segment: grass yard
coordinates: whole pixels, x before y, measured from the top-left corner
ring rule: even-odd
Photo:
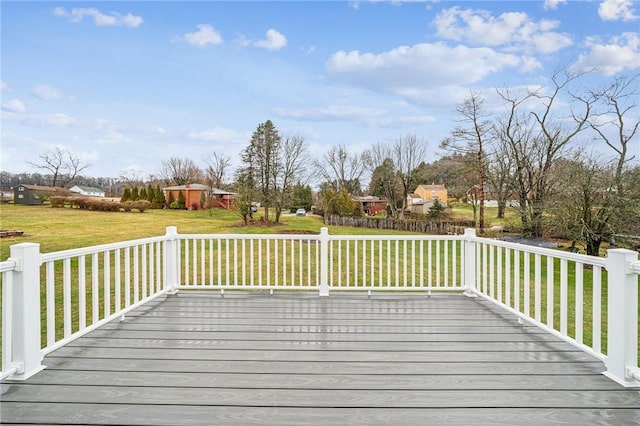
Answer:
[[[259,226],[244,226],[239,215],[236,212],[216,209],[211,212],[207,210],[190,211],[178,210],[148,210],[143,213],[131,212],[127,213],[99,212],[67,208],[52,208],[48,206],[23,206],[3,203],[0,207],[0,229],[16,229],[24,231],[24,235],[20,237],[4,238],[0,240],[0,260],[5,260],[9,255],[11,245],[24,242],[40,243],[42,253],[46,253],[74,248],[86,247],[101,244],[163,235],[167,226],[177,226],[179,233],[196,233],[200,234],[217,233],[258,234],[296,231],[319,232],[324,225],[321,217],[311,215],[302,217],[287,215],[281,218],[281,224],[267,227]],[[335,234],[369,234],[376,233],[396,234],[401,232],[385,231],[373,231],[356,228],[329,227],[329,232]]]

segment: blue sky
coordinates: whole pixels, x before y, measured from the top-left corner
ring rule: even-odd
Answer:
[[[1,6],[1,169],[12,172],[35,171],[26,161],[36,161],[37,154],[60,146],[73,152],[92,165],[86,175],[116,177],[125,170],[136,170],[143,176],[158,174],[162,161],[172,157],[189,157],[199,164],[214,151],[236,158],[259,123],[271,119],[283,136],[303,135],[315,157],[338,143],[358,152],[378,142],[392,142],[402,135],[414,134],[427,141],[435,159],[439,142],[456,124],[455,108],[473,89],[486,93],[489,106],[495,87],[546,86],[554,69],[562,65],[575,70],[598,68],[585,82],[595,88],[622,75],[633,75],[640,71],[640,4],[627,0],[583,1],[541,1],[474,1],[384,2],[380,1],[180,2],[108,2],[2,1]]]

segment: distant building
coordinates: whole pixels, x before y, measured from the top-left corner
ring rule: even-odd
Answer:
[[[407,195],[407,209],[413,214],[428,214],[436,199],[443,207],[447,207],[448,191],[444,185],[436,184],[427,185],[423,184],[417,187],[414,193]]]
[[[164,195],[167,203],[171,196],[177,202],[181,191],[185,201],[185,208],[198,210],[209,206],[200,204],[204,194],[204,199],[212,203],[211,207],[218,207],[228,209],[234,208],[235,200],[235,193],[230,192],[200,184],[186,184],[163,188]]]
[[[498,207],[498,196],[497,192],[493,191],[489,188],[485,188],[484,195],[484,203],[485,207]],[[474,185],[466,192],[467,199],[467,203],[477,205],[479,205],[480,195],[481,190],[479,185]],[[511,193],[506,196],[505,203],[505,207],[519,207],[519,201],[517,195],[513,193]]]
[[[443,184],[430,184],[432,185],[421,184],[416,189],[413,194],[419,196],[422,200],[433,202],[436,198],[443,206],[447,206],[448,198],[448,191]]]
[[[77,185],[69,189],[72,192],[77,193],[84,196],[91,197],[104,197],[106,192],[98,188],[93,187],[81,186],[77,186]]]
[[[376,196],[363,196],[361,197],[357,196],[352,198],[353,201],[362,204],[362,208],[365,215],[374,216],[379,213],[385,213],[387,209],[387,201],[383,200]]]
[[[21,184],[14,187],[14,203],[22,205],[39,205],[50,196],[60,195],[65,196],[72,194],[68,189],[57,187],[53,187],[25,184]]]

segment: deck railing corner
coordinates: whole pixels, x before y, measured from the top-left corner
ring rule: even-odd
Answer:
[[[640,371],[637,364],[638,346],[638,275],[634,268],[638,263],[638,252],[624,249],[609,249],[607,259],[607,270],[609,275],[608,304],[608,350],[606,362],[607,371],[603,374],[626,387],[640,387]]]
[[[10,373],[13,380],[25,380],[45,368],[42,364],[42,357],[40,345],[41,324],[40,311],[40,268],[42,261],[39,244],[33,243],[20,243],[10,247],[10,260],[15,261],[16,265],[12,273],[10,295],[8,302],[10,312],[4,314],[3,324],[12,338],[6,340],[6,345],[3,349],[3,372]],[[4,325],[5,320],[9,323]]]

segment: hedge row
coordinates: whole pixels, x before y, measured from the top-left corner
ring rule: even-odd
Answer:
[[[151,207],[151,203],[145,200],[118,202],[108,201],[100,199],[84,197],[76,197],[54,196],[49,198],[52,207],[60,208],[67,207],[83,209],[95,211],[116,212],[123,210],[126,212],[136,210],[142,213],[143,212]]]

